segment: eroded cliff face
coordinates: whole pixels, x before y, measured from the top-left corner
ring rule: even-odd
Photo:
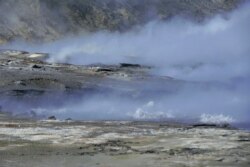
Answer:
[[[43,41],[50,41],[66,35],[66,34],[85,33],[102,30],[113,31],[126,31],[136,26],[142,25],[152,20],[166,20],[175,16],[179,16],[192,19],[196,21],[201,21],[208,17],[234,9],[242,0],[208,0],[204,1],[196,0],[143,0],[144,1],[136,0],[64,0],[60,1],[56,0],[7,0],[9,1],[0,0],[0,9],[1,13],[0,24],[0,44],[15,39]]]

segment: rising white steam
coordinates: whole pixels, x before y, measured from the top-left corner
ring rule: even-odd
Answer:
[[[200,122],[205,123],[213,124],[217,124],[232,123],[236,121],[232,118],[233,117],[222,115],[224,114],[214,115],[206,114],[202,114],[200,118]]]
[[[49,109],[42,113],[50,113],[66,116],[81,116],[88,119],[104,119],[127,119],[131,116],[136,119],[167,118],[190,118],[194,117],[199,118],[201,114],[206,113],[200,117],[202,122],[229,122],[242,121],[249,122],[250,114],[250,22],[250,5],[246,4],[239,9],[225,16],[219,15],[212,19],[199,24],[188,21],[181,18],[175,18],[167,22],[154,21],[139,29],[133,30],[126,33],[110,32],[99,32],[78,37],[69,37],[62,40],[37,46],[33,46],[18,42],[11,43],[4,47],[38,52],[47,52],[51,54],[50,62],[66,62],[76,64],[81,64],[102,63],[113,64],[123,62],[136,63],[150,65],[155,67],[153,72],[158,75],[170,76],[182,80],[199,82],[202,87],[197,87],[187,86],[174,94],[156,97],[152,97],[153,105],[147,106],[143,105],[149,101],[142,101],[139,99],[123,99],[119,97],[109,98],[103,98],[97,97],[82,101],[75,104],[66,104],[57,110]]]

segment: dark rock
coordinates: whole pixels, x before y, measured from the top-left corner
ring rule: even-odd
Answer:
[[[37,66],[36,64],[32,66],[32,68],[39,69],[43,68],[42,67],[38,65]]]
[[[250,139],[240,139],[236,141],[243,142],[250,142]]]
[[[250,142],[250,137],[248,136],[239,136],[239,139],[236,141],[243,142]]]
[[[207,124],[203,123],[205,124],[195,124],[191,126],[196,127],[209,127],[207,128],[212,127],[218,127],[218,125],[214,124]]]
[[[26,96],[24,95],[31,96],[39,96],[43,94],[44,94],[45,91],[43,90],[34,90],[32,89],[28,90],[30,89],[21,90],[17,89],[19,90],[14,89],[12,90],[11,90],[7,92],[5,92],[7,95],[19,97],[17,96]]]
[[[114,72],[116,70],[109,68],[100,68],[95,71],[97,72]]]
[[[191,154],[201,154],[206,152],[207,151],[202,149],[196,148],[184,148],[179,151],[181,152]]]
[[[56,117],[54,116],[50,116],[49,115],[48,120],[56,120]]]
[[[201,123],[199,124],[195,124],[191,126],[194,128],[198,127],[205,128],[217,128],[230,129],[234,129],[231,125],[227,123],[219,124],[213,124]]]
[[[121,64],[120,62],[120,67],[126,67],[139,68],[142,66],[138,64],[136,64],[122,63]]]
[[[149,154],[154,154],[158,152],[155,150],[147,150],[144,152],[142,153]]]
[[[169,155],[174,155],[189,154],[189,155],[202,154],[208,152],[209,150],[202,149],[196,148],[183,148],[179,149],[170,149],[169,151]]]

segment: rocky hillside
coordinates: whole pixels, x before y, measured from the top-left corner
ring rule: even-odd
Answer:
[[[68,33],[91,32],[100,30],[117,31],[126,31],[134,26],[144,24],[153,19],[166,20],[174,16],[179,15],[199,21],[201,21],[206,17],[210,17],[215,14],[228,11],[233,9],[243,0],[170,0],[7,0],[9,1],[0,0],[0,9],[1,13],[0,22],[0,44],[14,39],[37,40],[48,41],[56,39]]]

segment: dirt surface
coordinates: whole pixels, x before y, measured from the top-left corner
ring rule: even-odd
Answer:
[[[0,118],[0,167],[31,167],[36,166],[45,167],[56,166],[65,167],[74,166],[85,167],[95,166],[110,167],[119,166],[123,167],[130,166],[157,166],[161,167],[166,166],[173,166],[177,167],[190,166],[238,166],[247,167],[250,163],[250,132],[229,128],[214,127],[205,125],[201,126],[183,125],[175,123],[153,122],[133,122],[111,121],[88,122],[80,121],[39,120],[19,119],[1,113]]]

